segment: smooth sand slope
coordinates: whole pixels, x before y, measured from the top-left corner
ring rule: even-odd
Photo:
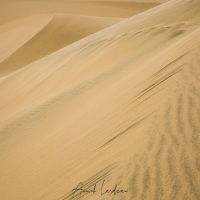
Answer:
[[[73,199],[94,200],[134,200],[160,200],[196,200],[200,199],[200,117],[200,18],[200,5],[198,0],[172,0],[168,2],[125,20],[75,42],[28,65],[11,71],[0,78],[0,163],[0,199],[7,200],[69,200]],[[118,188],[127,190],[127,193],[100,195],[103,179],[105,182],[103,190],[113,188],[118,184]],[[96,182],[97,192],[84,195],[72,191],[81,181],[85,189],[93,189]]]

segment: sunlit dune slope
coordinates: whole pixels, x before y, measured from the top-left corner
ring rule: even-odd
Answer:
[[[3,200],[52,200],[56,199],[67,200],[75,199],[92,200],[113,200],[117,199],[130,200],[136,199],[141,200],[173,199],[178,200],[200,200],[200,136],[200,90],[200,5],[198,0],[171,0],[169,2],[125,20],[69,45],[33,63],[15,71],[0,79],[0,132],[0,160],[3,161],[0,166],[0,195]],[[106,182],[106,188],[112,188],[118,183],[120,188],[129,190],[124,194],[112,195],[88,194],[80,198],[79,194],[73,195],[72,191],[81,181],[86,189],[91,189],[96,182],[98,189],[104,179]]]
[[[50,17],[52,18],[47,22],[49,23],[44,24],[42,28],[40,26],[38,31],[33,35],[32,34],[33,30],[32,29],[37,30],[37,26],[39,26],[44,19],[38,21],[38,16],[28,18],[27,20],[18,20],[19,23],[18,26],[16,25],[16,32],[13,26],[13,24],[18,24],[13,22],[3,26],[2,29],[5,30],[1,35],[0,33],[0,38],[5,45],[0,48],[3,53],[2,55],[2,59],[4,58],[12,52],[14,53],[7,58],[3,60],[0,64],[0,76],[5,75],[29,64],[70,44],[85,37],[98,31],[114,24],[122,20],[118,18],[92,17],[85,16],[67,15],[58,14]],[[5,29],[6,26],[13,27],[14,31],[10,31],[9,34]],[[38,24],[33,26],[36,17]],[[27,24],[31,24],[31,26],[27,26]],[[4,50],[7,49],[7,52]],[[12,51],[15,50],[15,52]]]

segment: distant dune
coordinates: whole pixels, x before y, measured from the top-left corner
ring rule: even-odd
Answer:
[[[25,18],[19,19],[9,23],[3,24],[5,25],[0,26],[0,40],[1,44],[0,51],[0,62],[4,61],[6,59],[10,56],[25,44],[33,37],[39,33],[43,28],[46,25],[51,22],[52,16],[50,15],[35,15],[37,16],[32,16]]]
[[[19,1],[19,6],[12,16],[11,11],[16,2],[11,1],[1,1],[5,12],[1,12],[0,41],[3,45],[0,46],[0,162],[0,199],[7,200],[70,200],[74,199],[93,200],[196,200],[200,199],[200,82],[200,5],[198,0],[145,1],[98,1],[94,0],[86,1],[77,0],[73,1],[62,0],[56,1]],[[74,191],[81,184],[86,192]],[[115,188],[121,190],[116,194],[111,192]],[[44,6],[36,9],[39,3]],[[96,187],[96,192],[90,192]]]
[[[0,9],[0,24],[6,23],[15,19],[37,14],[61,13],[65,14],[84,15],[89,16],[112,17],[122,18],[123,17],[130,17],[141,12],[158,5],[158,2],[154,3],[155,2],[151,2],[125,1],[112,1],[108,0],[104,1],[90,0],[47,0],[23,0],[25,1],[19,0],[0,0],[2,1]]]
[[[118,22],[123,19],[116,18],[96,17],[72,15],[68,15],[56,14],[48,17],[52,18],[46,22],[42,27],[40,26],[41,22],[40,20],[36,21],[36,19],[45,17],[43,16],[28,17],[27,21],[23,20],[18,20],[19,24],[14,27],[18,26],[17,27],[17,33],[11,34],[5,34],[2,30],[2,42],[9,41],[9,45],[12,45],[10,49],[12,49],[14,45],[10,44],[10,40],[14,40],[14,42],[20,42],[19,38],[23,33],[27,35],[32,34],[32,26],[27,26],[26,32],[24,33],[24,23],[31,24],[35,24],[34,30],[36,30],[37,25],[39,29],[37,33],[28,38],[25,44],[24,42],[24,38],[21,38],[21,43],[17,50],[15,47],[15,52],[6,59],[2,60],[4,61],[0,63],[0,76],[7,74],[16,70],[31,63],[64,47],[72,43],[100,30]],[[11,23],[5,25],[7,26],[12,26],[13,22]],[[3,45],[2,52],[3,52],[5,48]]]

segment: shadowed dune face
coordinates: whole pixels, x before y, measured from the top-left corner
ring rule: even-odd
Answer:
[[[4,161],[0,164],[0,197],[5,200],[48,200],[59,199],[63,200],[80,199],[86,200],[90,199],[109,200],[121,199],[126,200],[163,199],[169,200],[200,199],[200,136],[200,90],[200,6],[199,1],[183,1],[173,0],[127,19],[115,18],[87,17],[71,15],[48,15],[45,20],[37,25],[37,30],[28,29],[28,36],[19,42],[14,43],[14,48],[8,41],[9,50],[4,56],[5,60],[0,64],[2,69],[10,72],[0,78],[0,160]],[[118,194],[101,194],[102,183],[105,190],[116,186],[128,192]],[[92,190],[96,184],[96,194],[86,193],[82,195],[72,190],[81,182],[85,190]],[[10,33],[13,24],[5,26]],[[35,53],[33,57],[29,56],[28,49]],[[48,47],[44,45],[46,41],[51,41]],[[101,1],[94,1],[99,6]],[[5,38],[10,36],[4,33]],[[115,6],[122,3],[116,2]],[[65,34],[71,36],[66,38]],[[68,22],[65,27],[65,20]]]

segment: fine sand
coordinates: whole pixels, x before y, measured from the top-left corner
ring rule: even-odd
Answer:
[[[1,0],[0,15],[0,151],[0,200],[135,200],[200,200],[200,4],[199,0],[172,0],[168,1],[154,0],[110,0],[106,1],[100,0],[48,0],[37,1],[29,0]],[[73,190],[77,187],[80,182],[87,192],[80,193]],[[102,194],[107,190],[114,189],[116,185],[120,192],[116,194],[112,193]],[[96,193],[88,192],[94,189],[96,183]]]

